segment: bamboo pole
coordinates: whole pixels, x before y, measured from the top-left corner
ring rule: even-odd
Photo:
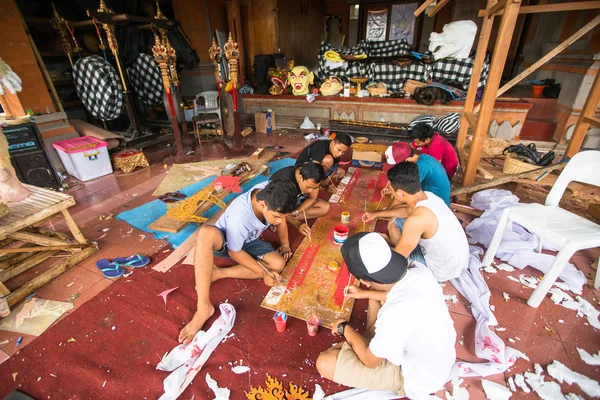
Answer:
[[[571,158],[579,151],[588,130],[590,124],[587,118],[593,118],[596,109],[600,100],[600,70],[598,70],[590,92],[581,112],[565,153],[563,158]]]
[[[472,114],[479,83],[489,41],[492,30],[494,19],[493,15],[489,18],[485,18],[483,21],[478,41],[476,54],[468,91],[465,101],[465,106],[461,121],[460,127],[456,142],[456,148],[459,153],[464,151],[464,147],[467,133],[469,128],[469,122],[467,114]],[[498,0],[488,0],[487,7],[489,8],[495,5]],[[465,165],[461,163],[463,169]],[[475,129],[475,124],[472,128]]]
[[[519,12],[521,1],[517,0],[515,1],[507,2],[498,33],[498,39],[495,45],[489,74],[481,104],[481,109],[479,113],[468,158],[463,177],[463,187],[473,183],[475,178],[478,163],[479,163],[484,140],[487,134],[496,98],[508,52]],[[483,50],[478,43],[478,53]]]

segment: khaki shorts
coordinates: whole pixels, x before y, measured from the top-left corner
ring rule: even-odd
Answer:
[[[404,387],[404,381],[400,367],[393,364],[385,359],[382,364],[375,368],[370,368],[364,365],[347,342],[344,342],[338,356],[335,368],[333,381],[344,386],[373,390],[395,391],[399,396],[405,396]]]

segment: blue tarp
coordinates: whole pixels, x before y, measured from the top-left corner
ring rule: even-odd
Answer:
[[[153,234],[156,239],[165,239],[175,247],[181,245],[199,226],[193,222],[189,224],[176,234],[152,230],[147,227],[161,217],[166,214],[167,208],[166,204],[160,200],[155,200],[134,209],[120,213],[116,218],[124,221],[136,228]],[[193,195],[203,188],[212,183],[215,178],[214,175],[179,190],[187,196]],[[286,158],[269,163],[271,173],[288,166],[294,165],[296,159]],[[241,187],[244,192],[257,184],[265,181],[269,178],[261,174]],[[214,206],[202,215],[208,218],[215,214],[220,209],[216,206]],[[239,194],[231,194],[223,199],[227,203]]]

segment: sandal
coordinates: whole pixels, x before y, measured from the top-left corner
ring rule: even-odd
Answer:
[[[140,268],[145,266],[150,263],[150,259],[148,256],[144,256],[137,254],[127,258],[120,257],[122,258],[117,258],[112,261],[112,264],[121,267],[126,266],[124,267]]]
[[[118,265],[114,265],[105,259],[101,259],[96,264],[102,273],[104,277],[111,279],[117,278],[121,276],[125,273],[124,269]]]

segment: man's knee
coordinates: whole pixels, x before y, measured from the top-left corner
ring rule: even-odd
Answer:
[[[335,349],[330,349],[320,354],[316,361],[316,367],[318,371],[321,376],[330,380],[333,380],[337,359],[337,355],[339,354],[339,350]]]
[[[277,272],[281,272],[284,268],[286,264],[285,260],[282,256],[277,253],[275,257],[269,262],[270,267]]]
[[[328,215],[330,213],[331,207],[330,203],[328,202],[323,201],[322,204],[323,211],[323,215]]]
[[[207,247],[209,246],[214,249],[219,249],[222,247],[223,241],[221,233],[218,228],[214,226],[205,224],[199,228],[196,240],[196,245],[199,247]]]
[[[398,229],[395,223],[395,219],[393,218],[388,221],[388,227],[387,225],[388,231],[388,232],[397,231],[398,231]]]

